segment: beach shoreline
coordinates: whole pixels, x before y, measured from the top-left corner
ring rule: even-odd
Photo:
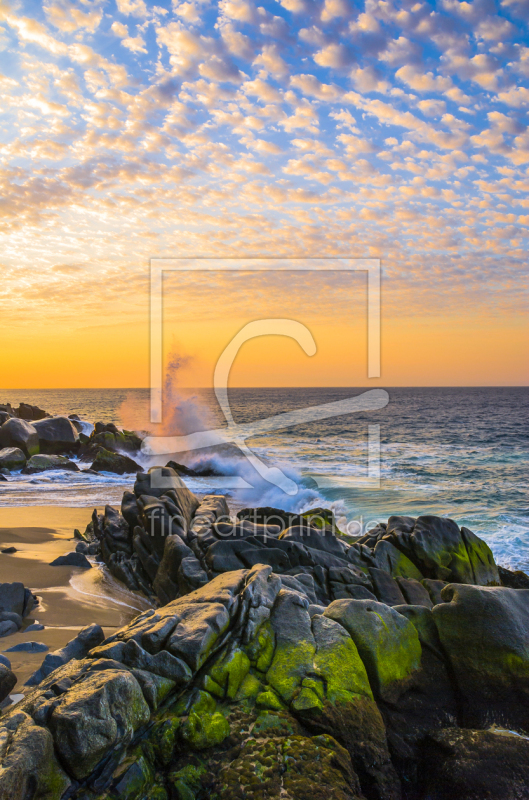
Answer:
[[[0,535],[1,549],[16,547],[16,553],[0,553],[0,583],[23,582],[39,599],[39,603],[26,618],[21,629],[16,633],[0,639],[0,652],[8,657],[19,680],[12,694],[19,694],[25,691],[24,682],[41,665],[43,653],[14,652],[6,653],[7,649],[23,642],[36,641],[46,644],[51,651],[61,648],[84,627],[95,622],[101,625],[108,636],[150,605],[145,598],[137,597],[113,579],[106,568],[93,562],[92,568],[88,570],[70,566],[49,566],[55,558],[75,550],[74,528],[84,531],[94,506],[79,507],[49,506],[0,507]],[[26,632],[27,628],[36,621],[44,625],[45,629]]]

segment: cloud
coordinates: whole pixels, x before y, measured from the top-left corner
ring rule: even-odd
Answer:
[[[119,12],[124,15],[130,15],[142,18],[146,18],[148,15],[148,10],[144,0],[116,0],[116,4]]]
[[[433,274],[455,281],[472,288],[462,311],[495,279],[497,262],[518,296],[527,240],[529,143],[525,117],[529,63],[523,2],[495,6],[488,0],[431,4],[338,0],[285,0],[273,10],[248,0],[222,0],[218,3],[178,0],[160,7],[142,0],[120,0],[115,8],[102,2],[51,0],[32,12],[0,1],[5,43],[10,55],[0,79],[0,96],[6,120],[0,154],[0,233],[3,260],[18,290],[33,294],[38,307],[57,317],[70,312],[54,299],[55,283],[40,285],[41,274],[57,264],[104,264],[115,282],[113,296],[133,297],[131,282],[119,276],[125,265],[135,265],[140,276],[153,253],[238,254],[245,252],[362,254],[384,257],[395,313],[399,313],[395,287],[412,285],[427,298]],[[104,300],[89,293],[88,278],[79,269],[73,306],[83,296],[96,306]],[[24,287],[16,277],[19,261],[24,263]]]
[[[68,0],[54,0],[54,2],[48,3],[44,3],[43,8],[47,18],[53,26],[64,32],[72,32],[81,29],[85,29],[90,32],[94,32],[98,27],[101,21],[103,14],[101,8],[95,7],[90,11],[84,12],[73,3]]]
[[[257,66],[261,66],[270,74],[277,77],[286,77],[289,73],[289,69],[279,52],[279,47],[275,44],[272,44],[263,46],[261,53],[254,59],[253,64]]]

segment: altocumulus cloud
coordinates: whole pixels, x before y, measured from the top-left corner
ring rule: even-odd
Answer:
[[[161,0],[156,5],[142,0],[48,0],[44,3],[0,0],[0,91],[3,114],[0,159],[0,230],[4,263],[13,282],[8,299],[17,299],[16,283],[38,297],[38,285],[66,276],[79,288],[92,277],[90,271],[67,266],[93,263],[127,295],[131,272],[140,275],[149,257],[157,255],[228,255],[255,254],[380,256],[396,299],[412,285],[415,298],[426,297],[433,281],[455,311],[465,306],[466,299],[494,289],[500,269],[510,296],[502,301],[506,307],[520,303],[529,218],[529,133],[527,125],[529,64],[528,5],[520,0],[444,0],[438,3],[384,0],[285,0],[258,5],[248,0]],[[63,296],[41,290],[47,309]]]

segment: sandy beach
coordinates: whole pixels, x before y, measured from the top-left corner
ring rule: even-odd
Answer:
[[[96,564],[89,571],[67,566],[49,566],[54,559],[75,549],[74,528],[84,531],[93,509],[46,506],[0,508],[0,548],[16,547],[17,552],[12,554],[0,553],[0,583],[20,581],[40,598],[39,604],[24,621],[20,632],[0,639],[0,652],[7,655],[18,678],[18,682],[12,694],[24,693],[24,682],[40,665],[46,653],[4,652],[20,642],[37,641],[46,644],[51,651],[60,648],[76,635],[81,628],[94,622],[101,625],[107,635],[127,622],[149,605],[146,599],[135,595],[113,579],[104,567]],[[36,621],[46,626],[43,630],[26,632],[26,628]]]

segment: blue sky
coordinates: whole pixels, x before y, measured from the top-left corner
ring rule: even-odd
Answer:
[[[326,0],[287,0],[258,4],[244,0],[150,3],[139,0],[16,2],[0,0],[0,91],[2,98],[0,235],[8,317],[22,322],[21,297],[32,304],[33,313],[74,313],[64,299],[98,281],[124,299],[145,284],[145,269],[151,255],[348,255],[382,257],[389,308],[431,303],[446,314],[477,311],[512,316],[526,300],[525,276],[529,219],[529,132],[527,126],[529,58],[528,0],[415,2]],[[97,299],[83,299],[97,313]]]

